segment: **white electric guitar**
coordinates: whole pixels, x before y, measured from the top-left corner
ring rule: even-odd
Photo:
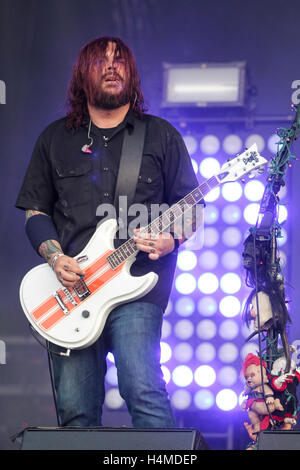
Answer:
[[[104,222],[97,229],[87,245],[80,254],[75,257],[85,274],[84,280],[80,279],[73,288],[65,288],[57,279],[55,274],[47,263],[38,266],[30,270],[23,279],[20,288],[20,299],[22,307],[31,325],[44,339],[68,349],[82,349],[94,343],[102,333],[108,315],[116,306],[142,297],[154,287],[158,279],[157,273],[151,272],[138,278],[130,275],[130,267],[135,260],[138,250],[132,238],[126,241],[118,248],[114,248],[113,239],[118,228],[115,220],[111,219]],[[267,160],[258,153],[256,144],[253,145],[240,155],[225,163],[217,174],[199,186],[144,228],[144,232],[150,232],[156,235],[165,231],[175,220],[183,215],[185,210],[195,205],[214,188],[222,184],[235,181],[266,164]]]

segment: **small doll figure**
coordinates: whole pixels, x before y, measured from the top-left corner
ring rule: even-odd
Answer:
[[[248,415],[251,423],[251,427],[246,427],[249,434],[255,434],[269,427],[269,412],[272,413],[276,410],[284,410],[278,398],[274,398],[274,393],[272,389],[269,385],[265,361],[262,362],[262,367],[263,377],[261,374],[261,367],[259,357],[251,353],[246,356],[243,366],[243,372],[246,382],[246,386],[243,394],[248,397],[242,404],[242,410],[248,410]]]
[[[283,412],[278,414],[275,418],[282,423],[281,430],[290,430],[297,423],[297,400],[296,389],[300,380],[300,369],[297,369],[295,362],[291,360],[291,367],[289,372],[285,374],[286,360],[285,356],[282,356],[275,360],[272,367],[270,378],[272,387],[274,391],[274,396],[278,397],[283,407]]]

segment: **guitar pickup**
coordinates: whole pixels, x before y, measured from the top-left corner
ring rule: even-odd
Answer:
[[[76,283],[73,287],[77,295],[80,300],[83,300],[91,294],[89,293],[91,293],[83,279],[78,280]]]

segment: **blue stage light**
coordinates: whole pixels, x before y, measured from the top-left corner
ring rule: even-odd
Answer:
[[[246,184],[244,188],[244,194],[247,199],[254,202],[256,201],[260,201],[262,198],[264,193],[265,187],[263,183],[261,181],[257,180],[251,180],[246,183]]]
[[[215,158],[213,157],[203,158],[199,166],[199,171],[203,178],[208,179],[215,175],[216,174],[220,171],[220,162]]]
[[[194,403],[197,408],[203,410],[207,410],[213,407],[214,403],[214,397],[213,393],[209,390],[199,390],[194,396]]]
[[[225,200],[232,202],[236,201],[240,199],[243,193],[243,189],[240,183],[238,182],[229,182],[231,183],[227,183],[222,186],[222,195]]]
[[[211,366],[207,365],[201,365],[195,370],[194,375],[194,379],[197,384],[202,387],[209,387],[214,384],[214,383],[216,379],[216,375],[215,371]]]
[[[195,302],[193,298],[189,296],[182,296],[176,301],[175,306],[175,310],[177,314],[183,317],[188,317],[194,313],[195,309]]]
[[[178,275],[175,281],[175,285],[178,292],[182,294],[191,294],[196,288],[197,283],[195,278],[192,274],[188,273],[183,273]]]
[[[215,269],[218,263],[218,256],[216,252],[212,250],[204,250],[206,251],[202,251],[199,255],[199,264],[203,269],[207,270],[211,270]]]
[[[205,340],[209,340],[213,338],[216,334],[217,330],[216,325],[212,320],[206,319],[201,321],[200,321],[197,326],[196,331],[198,337]]]
[[[178,268],[184,271],[189,271],[194,269],[197,264],[197,258],[196,254],[192,251],[187,250],[183,250],[179,252],[177,260],[177,264]]]
[[[171,398],[171,402],[175,409],[183,410],[188,408],[191,404],[192,402],[192,398],[191,394],[188,390],[182,389],[178,389],[180,390],[177,390],[173,393]]]
[[[172,350],[168,343],[162,341],[160,342],[161,356],[160,360],[161,364],[163,364],[169,361],[172,356]]]
[[[222,338],[227,340],[231,340],[237,337],[239,333],[239,327],[237,323],[233,320],[228,319],[222,322],[219,327],[219,334]]]
[[[216,354],[216,350],[213,344],[208,342],[203,342],[196,348],[195,353],[196,356],[199,361],[207,363],[211,362],[215,358]]]
[[[188,339],[193,335],[194,331],[194,325],[192,321],[188,320],[180,320],[175,324],[174,329],[174,333],[177,338],[184,340]]]
[[[229,134],[223,141],[223,149],[226,154],[230,155],[234,155],[238,154],[241,150],[243,145],[242,140],[239,135],[233,134]]]
[[[171,374],[169,370],[165,365],[161,365],[162,375],[163,373],[163,379],[167,385],[170,382],[171,378]]]
[[[190,344],[186,342],[184,342],[177,344],[173,349],[173,357],[179,362],[183,363],[188,362],[193,358],[194,352],[193,348]]]
[[[219,281],[217,277],[214,273],[208,272],[201,275],[200,276],[198,280],[198,287],[200,291],[206,294],[211,294],[217,291],[217,290],[219,286]]]
[[[222,276],[220,280],[220,287],[222,291],[228,294],[232,294],[236,293],[240,290],[241,286],[241,278],[235,273],[230,272],[232,273],[227,273]]]
[[[245,208],[243,213],[245,221],[250,225],[255,225],[257,221],[260,208],[260,204],[256,203],[249,203]]]
[[[180,387],[186,387],[190,385],[193,381],[193,373],[191,369],[187,366],[185,365],[176,366],[172,373],[172,379],[175,384]]]
[[[197,307],[200,314],[204,316],[209,317],[215,314],[218,308],[217,301],[213,298],[215,297],[207,296],[203,296],[198,302]]]
[[[222,235],[222,240],[225,245],[229,247],[234,247],[240,244],[242,239],[242,234],[240,230],[238,228],[234,227],[229,227],[224,230],[224,231]]]
[[[239,206],[232,204],[228,204],[222,211],[222,218],[225,223],[230,224],[235,224],[241,220],[242,214],[241,210]]]
[[[220,148],[220,142],[217,136],[213,135],[207,135],[202,138],[202,139],[200,143],[200,148],[202,152],[208,155],[213,155],[217,153]]]
[[[231,366],[224,366],[219,370],[218,375],[218,382],[222,385],[228,387],[233,386],[236,382],[238,378],[238,375],[236,369]]]
[[[218,357],[222,362],[227,363],[231,363],[237,360],[239,353],[239,351],[237,347],[234,343],[226,342],[219,348],[218,353]]]
[[[219,408],[224,411],[229,411],[233,410],[236,406],[238,402],[238,399],[236,394],[233,390],[229,389],[223,389],[217,394],[216,399],[216,403]]]
[[[222,265],[228,270],[233,270],[237,269],[240,265],[242,260],[241,255],[238,251],[232,250],[227,250],[222,254],[221,261]]]
[[[219,239],[219,234],[217,230],[215,228],[211,227],[206,227],[204,230],[204,246],[207,247],[212,247],[216,245],[218,243]]]
[[[229,295],[222,298],[219,304],[219,308],[222,315],[228,318],[231,318],[236,316],[240,314],[241,310],[241,305],[240,301],[237,297],[230,295]]]
[[[219,211],[217,207],[215,205],[211,204],[207,204],[207,205],[204,212],[204,223],[210,225],[216,223],[219,217]]]

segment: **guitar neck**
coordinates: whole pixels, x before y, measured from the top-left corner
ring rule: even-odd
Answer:
[[[158,235],[164,232],[178,219],[183,216],[185,212],[197,204],[213,189],[221,183],[215,175],[209,179],[197,187],[162,214],[155,219],[147,226],[142,229],[140,233],[150,233],[154,236]],[[131,238],[125,242],[106,258],[113,269],[117,267],[129,258],[134,255],[139,251],[137,248],[133,238]]]

